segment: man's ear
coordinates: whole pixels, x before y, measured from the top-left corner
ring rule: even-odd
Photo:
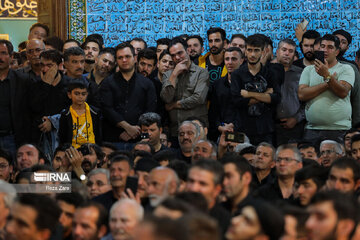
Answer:
[[[102,225],[98,231],[98,237],[99,239],[106,235],[107,231],[107,227],[104,225]]]
[[[245,172],[242,176],[242,182],[243,180],[246,185],[250,185],[250,184],[252,180],[252,176],[250,172]]]
[[[52,232],[48,229],[43,229],[45,230],[39,230],[39,239],[44,240],[50,239],[51,233]]]
[[[354,229],[355,225],[355,222],[351,219],[341,219],[343,220],[339,220],[336,229],[337,239],[349,239],[350,234],[351,234]]]
[[[67,95],[70,100],[71,98],[71,92],[67,92]]]
[[[163,133],[163,128],[161,126],[159,130],[161,135],[162,131]]]
[[[42,158],[39,159],[39,164],[42,165],[46,164],[45,163],[45,160]]]
[[[358,179],[355,184],[354,190],[357,190],[360,186],[360,179]]]

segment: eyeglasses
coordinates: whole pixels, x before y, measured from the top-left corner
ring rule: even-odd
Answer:
[[[299,161],[297,159],[291,158],[284,158],[278,157],[276,160],[277,163],[280,163],[281,161],[285,161],[285,163],[289,163],[293,161]]]
[[[0,164],[0,170],[3,170],[9,166],[8,164]]]
[[[334,150],[324,150],[326,151],[321,151],[320,154],[320,156],[327,155],[329,155],[335,152]]]

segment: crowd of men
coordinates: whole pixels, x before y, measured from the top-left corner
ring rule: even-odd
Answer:
[[[114,48],[105,46],[101,34],[88,35],[83,43],[70,39],[64,41],[55,36],[49,36],[49,27],[38,22],[30,28],[28,40],[18,46],[18,53],[10,41],[0,39],[0,240],[46,240],[50,239],[79,240],[273,240],[360,240],[360,94],[359,53],[354,61],[344,58],[353,37],[343,29],[322,36],[316,31],[297,27],[294,34],[299,44],[288,38],[280,41],[274,52],[272,39],[262,34],[244,35],[234,33],[228,41],[225,30],[217,27],[209,29],[206,34],[210,52],[204,53],[204,39],[197,35],[183,35],[168,39],[158,39],[156,46],[149,46],[141,37],[120,43]],[[71,192],[62,193],[49,190],[43,194],[35,191],[39,185],[53,189],[64,182],[47,179],[38,181],[34,173],[65,173],[71,173]],[[19,186],[29,186],[26,191],[19,191]],[[298,46],[304,56],[299,58]]]

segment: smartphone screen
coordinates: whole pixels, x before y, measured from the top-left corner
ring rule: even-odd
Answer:
[[[138,178],[136,177],[128,176],[126,180],[125,192],[126,194],[127,189],[130,189],[134,195],[136,195],[138,186]]]
[[[307,26],[309,22],[307,21],[309,20],[303,19],[301,23],[300,23],[303,30],[305,30],[305,29]]]

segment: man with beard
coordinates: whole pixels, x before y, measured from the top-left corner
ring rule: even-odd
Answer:
[[[40,40],[36,39],[32,39],[28,41],[27,40],[26,49],[26,56],[30,64],[30,65],[18,70],[24,73],[30,78],[32,82],[35,82],[39,80],[39,77],[41,73],[40,55],[45,49],[45,44]]]
[[[287,144],[290,139],[301,139],[303,133],[305,116],[304,107],[300,102],[297,95],[299,82],[302,70],[301,68],[293,65],[293,62],[296,49],[296,43],[290,39],[284,39],[279,42],[277,51],[276,52],[276,56],[277,62],[283,65],[285,70],[285,75],[284,82],[281,86],[281,102],[277,105],[276,124],[276,139],[277,145]]]
[[[132,45],[126,42],[119,44],[116,48],[116,60],[119,66],[119,72],[112,75],[103,82],[100,92],[104,116],[104,141],[112,142],[120,149],[131,150],[138,137],[140,136],[140,127],[137,125],[140,115],[146,112],[154,112],[156,109],[156,93],[154,85],[151,81],[135,71],[135,51]]]
[[[305,226],[307,230],[309,240],[349,240],[352,232],[355,228],[356,216],[356,208],[352,199],[348,195],[335,191],[320,191],[312,198],[310,206],[307,209],[309,216],[306,222]]]
[[[99,88],[101,84],[106,77],[110,75],[115,65],[115,50],[112,48],[105,48],[100,51],[99,55],[95,58],[95,65],[91,72],[89,73],[88,78],[90,82],[92,82],[96,83],[97,88]]]
[[[302,41],[300,43],[300,48],[305,58],[301,58],[295,61],[294,62],[293,64],[303,69],[307,66],[315,64],[314,63],[315,58],[314,53],[314,43],[316,39],[320,37],[320,35],[317,31],[313,30],[309,30],[304,33],[302,37]]]
[[[160,152],[161,151],[167,149],[167,147],[161,144],[160,139],[160,134],[161,134],[163,130],[161,122],[161,118],[159,114],[150,112],[146,113],[145,113],[140,116],[138,125],[139,125],[141,129],[141,133],[146,134],[147,134],[147,137],[142,141],[148,141],[148,142],[154,149],[154,153]]]
[[[95,65],[96,58],[98,57],[99,53],[102,49],[102,47],[98,41],[94,39],[87,39],[82,46],[83,49],[85,53],[85,58],[84,73],[90,73],[93,69]]]
[[[206,123],[208,122],[207,115],[206,97],[207,97],[209,82],[209,76],[206,70],[197,66],[191,61],[187,51],[187,42],[181,38],[177,37],[172,40],[169,46],[169,51],[172,58],[176,65],[174,70],[166,72],[164,75],[163,86],[160,95],[163,100],[166,104],[165,107],[170,116],[170,132],[173,139],[177,134],[178,126],[187,118],[196,116]]]
[[[321,50],[324,51],[324,63],[317,59],[315,60],[315,64],[304,69],[301,75],[298,91],[299,100],[306,102],[305,111],[307,122],[305,129],[304,139],[309,141],[317,139],[321,137],[341,142],[346,131],[351,128],[351,121],[352,107],[350,101],[350,92],[355,80],[355,73],[352,67],[347,64],[339,63],[336,57],[339,53],[340,45],[339,39],[335,35],[326,34],[321,41]]]
[[[218,28],[210,28],[207,32],[208,39],[210,51],[203,56],[199,56],[199,66],[208,70],[209,74],[209,79],[211,85],[215,80],[225,76],[227,74],[227,70],[224,61],[224,42],[226,38],[226,33],[224,29]]]
[[[347,62],[355,65],[356,66],[357,66],[355,62],[345,59],[344,56],[346,52],[349,48],[349,44],[350,45],[352,41],[352,37],[350,33],[342,29],[338,30],[337,30],[332,34],[338,37],[340,41],[340,51],[337,57],[338,60],[341,61]]]
[[[326,167],[330,167],[333,162],[344,154],[342,151],[340,144],[338,142],[331,140],[325,140],[321,142],[320,147],[320,154],[319,161],[322,166]]]
[[[177,150],[177,159],[185,161],[186,163],[190,163],[191,162],[192,150],[193,144],[199,140],[200,132],[198,125],[197,125],[191,121],[184,121],[180,126],[178,132],[178,140],[180,147],[181,148]]]
[[[151,49],[147,48],[138,52],[138,57],[137,55],[138,62],[137,67],[138,73],[142,74],[143,76],[149,78],[149,80],[152,73],[156,68],[157,60],[157,56],[155,52]]]
[[[91,171],[99,166],[101,166],[105,155],[97,144],[85,143],[86,144],[82,144],[80,148],[78,149],[82,154],[84,158],[81,165],[86,175]]]
[[[187,50],[191,60],[197,65],[198,65],[198,60],[204,51],[203,40],[199,35],[192,35],[187,38],[186,41],[188,45],[188,49]]]
[[[235,130],[245,133],[249,138],[251,143],[256,145],[264,141],[269,143],[273,142],[274,123],[273,116],[275,111],[274,107],[280,100],[280,89],[269,68],[263,66],[260,61],[264,51],[265,43],[264,38],[259,35],[252,35],[247,38],[246,49],[247,62],[244,64],[237,70],[232,73],[231,80],[231,93],[233,102],[236,107],[236,112],[238,120],[237,126],[235,126]]]

